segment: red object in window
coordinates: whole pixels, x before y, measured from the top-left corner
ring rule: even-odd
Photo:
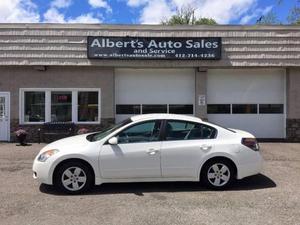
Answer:
[[[59,102],[63,102],[68,100],[68,96],[66,95],[58,95],[57,98],[58,103]]]

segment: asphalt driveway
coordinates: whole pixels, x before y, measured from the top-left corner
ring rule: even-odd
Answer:
[[[229,191],[210,191],[196,183],[182,182],[158,183],[114,184],[107,184],[95,187],[90,193],[78,196],[69,196],[58,193],[50,187],[45,185],[40,185],[32,179],[32,173],[31,168],[33,159],[36,154],[44,145],[35,144],[25,147],[18,146],[14,144],[0,143],[0,225],[15,225],[67,224],[78,225],[112,225],[135,224],[139,225],[148,224],[154,225],[199,224],[286,224],[300,224],[300,144],[282,143],[265,143],[261,144],[262,153],[265,160],[264,169],[262,174],[241,180]]]

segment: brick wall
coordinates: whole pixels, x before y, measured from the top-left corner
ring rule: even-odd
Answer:
[[[23,125],[18,123],[20,122],[16,119],[12,119],[14,120],[11,120],[11,141],[13,142],[17,142],[16,137],[14,132],[18,129],[21,128],[27,131],[28,132],[27,139],[26,137],[27,142],[40,142],[38,141],[44,142],[48,142],[56,140],[54,139],[48,140],[47,137],[43,137],[42,132],[42,130],[40,135],[39,129],[42,129],[42,125]],[[78,130],[82,128],[86,128],[89,132],[93,132],[100,131],[114,124],[115,119],[113,118],[108,118],[104,119],[101,119],[101,124],[90,124],[82,125],[84,124],[76,125],[75,132],[76,135],[78,131]],[[58,134],[56,138],[57,139],[62,138]]]

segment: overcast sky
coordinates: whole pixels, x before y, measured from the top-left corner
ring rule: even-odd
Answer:
[[[220,24],[254,24],[258,18],[272,10],[276,12],[279,18],[284,22],[291,6],[295,4],[296,0],[284,0],[282,4],[278,5],[278,0],[109,0],[17,0],[0,0],[0,22],[5,23],[22,22],[43,23],[47,22],[52,23],[91,23],[136,24],[157,24],[173,15],[177,9],[181,7],[186,3],[196,8],[196,15],[215,19]]]

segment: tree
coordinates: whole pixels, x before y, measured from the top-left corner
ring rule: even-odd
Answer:
[[[256,22],[256,24],[261,25],[275,25],[280,23],[274,11],[271,11],[265,15],[261,16]]]
[[[300,0],[297,0],[296,4],[291,8],[287,17],[287,20],[289,24],[300,25]],[[286,0],[277,0],[277,4],[279,5],[283,3]]]
[[[300,0],[297,0],[297,1],[293,7],[290,10],[288,14],[287,19],[288,24],[300,25]],[[267,25],[268,24],[272,25],[277,24],[282,24],[282,22],[278,20],[277,16],[273,10],[267,14],[262,16],[258,19],[256,23],[260,25],[265,24]],[[277,6],[278,6],[282,5],[285,0],[277,0]]]
[[[183,7],[179,10],[177,10],[177,13],[170,18],[161,22],[164,25],[216,25],[217,23],[214,19],[210,18],[206,18],[204,17],[200,18],[196,18],[195,13],[195,9],[189,6],[184,6],[186,7]]]
[[[202,17],[204,18],[199,18],[199,19],[195,21],[195,25],[217,25],[217,23],[214,19],[210,18],[208,18]]]
[[[298,0],[296,4],[290,11],[287,19],[290,24],[299,24],[300,26],[300,0]]]

